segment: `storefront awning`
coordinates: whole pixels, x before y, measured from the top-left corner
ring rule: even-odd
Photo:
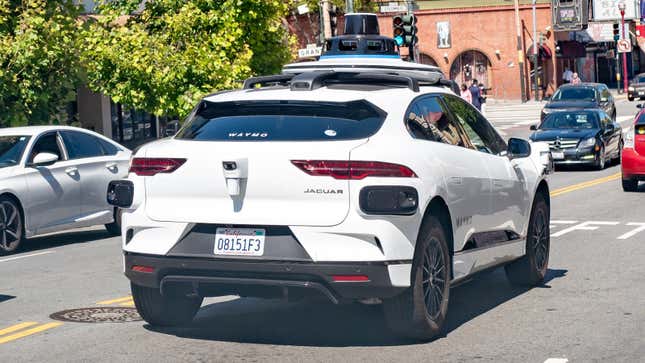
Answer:
[[[538,54],[539,60],[547,60],[552,58],[552,52],[550,48],[546,45],[539,45],[538,48]],[[534,55],[533,46],[532,44],[528,47],[527,52],[527,57],[531,59],[532,59]]]

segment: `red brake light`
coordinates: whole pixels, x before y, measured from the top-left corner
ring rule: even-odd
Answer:
[[[129,172],[135,173],[136,175],[143,176],[152,176],[159,173],[171,173],[185,163],[186,159],[174,158],[132,158]]]
[[[153,273],[154,271],[154,267],[137,265],[133,265],[131,269],[132,271],[146,273]]]
[[[345,161],[323,160],[292,160],[292,163],[306,173],[313,176],[330,176],[336,179],[341,179],[360,180],[369,177],[418,177],[412,170],[405,166],[396,164],[372,161]]]
[[[332,280],[335,282],[366,282],[370,281],[368,276],[364,275],[332,275]]]

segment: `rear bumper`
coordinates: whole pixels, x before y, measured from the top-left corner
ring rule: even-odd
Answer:
[[[639,92],[641,92],[645,91],[645,90],[641,89],[636,89],[633,91],[628,91],[628,98],[632,98],[636,99],[645,100],[645,94],[641,95],[639,95]]]
[[[639,154],[632,148],[624,148],[622,152],[621,160],[621,164],[623,179],[636,179],[645,180],[645,156]]]
[[[216,296],[231,295],[269,297],[303,296],[316,295],[325,297],[334,303],[372,298],[389,298],[403,292],[405,287],[392,286],[387,267],[394,264],[409,264],[411,261],[394,262],[360,262],[328,263],[245,260],[204,258],[194,258],[142,255],[125,252],[125,274],[132,283],[143,286],[161,289],[162,294],[172,293],[195,294],[202,296]],[[366,276],[366,281],[340,282],[334,281],[333,276]],[[153,267],[153,272],[133,271],[133,266]]]

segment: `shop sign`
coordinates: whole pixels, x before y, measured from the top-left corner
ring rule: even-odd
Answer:
[[[639,18],[639,10],[637,6],[638,0],[593,0],[593,20],[597,21],[616,20],[621,20],[621,15],[618,6],[621,2],[625,4],[625,19],[634,19]]]
[[[583,39],[589,42],[614,42],[613,23],[602,23],[590,22],[585,32],[589,39]],[[623,29],[624,34],[628,34],[629,24],[625,24]]]

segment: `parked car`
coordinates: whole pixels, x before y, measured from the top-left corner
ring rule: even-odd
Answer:
[[[559,110],[548,113],[539,125],[533,125],[529,128],[534,132],[529,136],[532,141],[548,142],[553,160],[556,165],[573,164],[591,165],[598,169],[604,169],[607,161],[620,160],[623,143],[621,126],[610,118],[602,109],[587,109],[585,110]]]
[[[645,180],[645,109],[641,109],[636,117],[633,125],[626,134],[624,146],[622,153],[622,163],[621,167],[622,177],[622,186],[624,191],[632,192],[638,189],[639,180]]]
[[[129,150],[102,135],[80,128],[57,126],[36,126],[0,129],[0,254],[7,254],[16,251],[25,239],[38,235],[73,228],[104,224],[110,233],[120,234],[120,217],[115,208],[107,203],[105,195],[109,181],[127,176],[130,154]]]
[[[615,101],[608,88],[605,84],[597,83],[582,83],[577,85],[567,84],[559,87],[541,112],[541,121],[547,114],[563,109],[589,109],[598,108],[603,110],[612,120],[616,121],[616,110]]]
[[[447,316],[450,286],[492,266],[505,266],[510,281],[529,286],[543,282],[549,259],[549,189],[541,156],[549,153],[545,144],[516,139],[504,140],[482,114],[451,91],[452,82],[445,80],[438,68],[389,59],[366,59],[363,71],[356,58],[339,58],[305,64],[328,71],[298,69],[295,73],[255,78],[245,82],[244,90],[211,95],[202,100],[176,136],[144,145],[133,157],[128,179],[111,183],[110,201],[125,208],[123,215],[125,274],[130,279],[134,302],[142,317],[151,325],[177,325],[191,322],[205,296],[235,295],[271,298],[322,296],[334,303],[353,301],[384,304],[386,320],[395,333],[425,340],[439,334]]]
[[[628,94],[627,96],[629,101],[633,101],[634,99],[645,100],[645,73],[642,73],[635,76],[630,83],[628,89]]]

